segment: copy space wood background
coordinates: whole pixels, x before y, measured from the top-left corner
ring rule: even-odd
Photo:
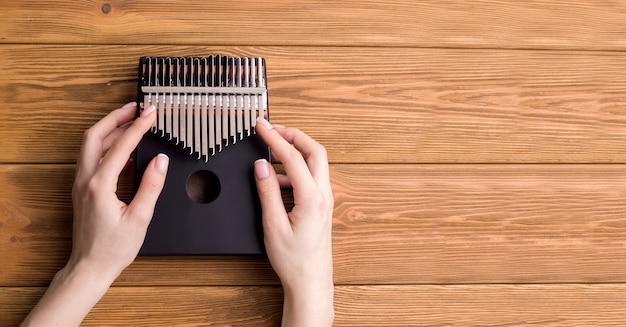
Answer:
[[[0,326],[18,325],[42,294],[54,273],[64,265],[71,247],[71,184],[82,132],[113,109],[135,98],[137,58],[142,55],[206,55],[212,53],[266,57],[272,121],[301,128],[328,147],[336,205],[333,232],[336,293],[336,326],[572,326],[623,326],[626,322],[626,44],[626,2],[621,0],[559,1],[205,1],[1,1],[0,14]],[[85,320],[84,325],[170,325],[275,326],[280,322],[282,294],[279,282],[265,257],[179,257],[175,258],[140,258],[126,270]],[[128,197],[130,175],[121,177],[121,197]]]

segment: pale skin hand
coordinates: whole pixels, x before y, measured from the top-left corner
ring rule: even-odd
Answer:
[[[272,166],[265,160],[260,160],[255,163],[255,176],[263,213],[263,226],[268,257],[284,288],[283,326],[331,326],[334,318],[333,295],[333,279],[331,235],[334,202],[329,177],[326,149],[300,130],[276,125],[272,126],[262,118],[257,121],[256,131],[271,148],[273,156],[283,163],[287,176],[277,175]],[[280,184],[290,184],[293,188],[294,206],[291,212],[286,212],[280,192]]]
[[[146,110],[131,125],[130,123],[135,116],[136,106],[133,102],[112,112],[85,132],[72,194],[74,209],[74,232],[72,253],[66,266],[57,273],[43,297],[22,324],[22,326],[78,326],[91,309],[96,304],[123,269],[133,262],[143,242],[147,228],[153,214],[154,206],[163,186],[168,165],[168,158],[161,154],[150,162],[144,174],[140,187],[133,201],[127,205],[118,199],[115,193],[119,176],[134,149],[144,134],[151,126],[155,118],[155,111]]]

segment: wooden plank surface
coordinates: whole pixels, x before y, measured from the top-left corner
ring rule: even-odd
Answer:
[[[621,52],[531,51],[386,48],[246,47],[237,48],[223,47],[81,46],[6,45],[0,48],[0,66],[4,68],[0,86],[0,134],[3,150],[0,154],[0,162],[74,162],[79,149],[82,132],[112,109],[135,98],[138,57],[142,55],[199,55],[227,51],[236,55],[265,56],[268,62],[270,109],[273,121],[301,128],[327,146],[331,163],[626,163],[626,72],[623,68],[626,54]]]
[[[626,2],[613,0],[451,1],[185,1],[181,0],[129,1],[17,0],[0,2],[0,214],[0,326],[16,325],[30,310],[69,255],[71,244],[72,206],[70,196],[75,163],[83,131],[114,108],[135,98],[139,55],[198,56],[214,53],[266,57],[272,121],[301,128],[326,146],[331,162],[331,174],[336,203],[333,225],[336,326],[626,326],[626,173]],[[83,325],[165,325],[276,326],[280,321],[282,292],[277,278],[265,256],[142,257],[125,270]],[[119,184],[120,197],[129,199],[131,174],[126,171]]]
[[[626,282],[626,243],[623,236],[626,231],[626,178],[625,165],[332,165],[332,180],[336,202],[333,231],[336,284],[415,284],[605,282]],[[0,232],[0,286],[45,285],[66,260],[71,246],[71,207],[70,196],[73,173],[72,165],[0,165],[0,184],[5,186],[0,202],[2,217]],[[264,257],[181,257],[175,258],[141,258],[121,275],[115,285],[244,285],[279,284],[269,264]],[[130,182],[126,180],[121,191],[127,193]]]
[[[151,1],[102,1],[96,2],[63,0],[52,3],[45,1],[19,0],[0,3],[0,42],[10,43],[145,44],[255,45],[314,45],[347,46],[501,48],[586,49],[626,50],[626,2],[612,0],[566,1],[538,1],[490,0],[478,2],[468,0],[460,1],[367,1],[360,0],[318,1],[186,1],[169,0]]]
[[[128,326],[132,325],[149,326],[280,326],[282,302],[282,290],[278,287],[169,287],[165,288],[149,287],[113,287],[104,297],[86,318],[81,326]],[[0,288],[0,306],[6,314],[0,317],[0,326],[17,325],[34,305],[45,289],[37,288]]]
[[[626,322],[622,309],[626,303],[626,286],[617,284],[571,285],[496,285],[418,286],[339,286],[335,288],[336,326],[555,326],[623,326]],[[277,326],[280,318],[280,287],[113,287],[84,321],[83,326],[139,325],[146,326]],[[0,316],[0,325],[7,326],[18,324],[44,290],[40,288],[5,288],[0,288],[0,305],[7,314]]]

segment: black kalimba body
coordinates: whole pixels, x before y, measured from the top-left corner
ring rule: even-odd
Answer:
[[[257,117],[268,118],[268,108],[265,60],[261,58],[239,58],[216,55],[201,58],[157,57],[141,57],[139,65],[138,100],[138,114],[151,104],[157,108],[157,118],[151,132],[146,134],[136,149],[135,164],[135,191],[138,186],[143,172],[151,159],[160,153],[168,154],[170,161],[165,186],[159,197],[140,255],[258,254],[264,253],[260,206],[256,190],[253,171],[254,162],[260,158],[270,159],[269,148],[254,131]]]

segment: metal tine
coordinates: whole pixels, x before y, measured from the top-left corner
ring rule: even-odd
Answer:
[[[157,131],[162,138],[165,134],[165,103],[166,93],[157,94],[157,114],[156,121]],[[164,86],[166,77],[165,70],[165,59],[161,56],[157,61],[158,71],[157,86]]]
[[[212,157],[215,153],[215,105],[216,99],[214,94],[207,94],[207,99],[209,108],[208,117],[209,144],[209,148],[211,152],[210,154]],[[210,55],[208,59],[208,86],[215,86],[215,59],[213,55]]]
[[[228,94],[220,93],[220,97],[222,97],[222,104],[224,105],[222,109],[222,138],[224,143],[224,147],[229,146],[228,133],[228,115],[229,111],[228,110],[230,106],[230,98]],[[223,69],[223,86],[229,86],[229,76],[230,78],[229,69],[230,65],[229,64],[229,57],[224,55],[223,60],[224,64]]]
[[[193,124],[193,118],[194,98],[192,93],[186,92],[186,133],[187,131],[186,140],[186,147],[189,155],[193,154],[194,145]],[[194,67],[192,58],[186,58],[185,60],[187,69],[185,77],[187,86],[189,87],[193,86],[193,71]]]
[[[250,123],[250,112],[251,108],[250,104],[251,98],[250,94],[244,94],[244,128],[247,136],[250,136],[250,132],[251,128]],[[250,62],[249,58],[244,58],[244,83],[246,87],[251,87],[250,74]]]
[[[267,92],[266,69],[266,63],[263,58],[259,57],[259,77],[260,87],[265,87],[265,92],[261,95],[260,106],[260,111],[261,109],[260,115],[264,118],[269,120],[269,115],[267,105],[268,105],[267,96]]]
[[[255,127],[256,125],[256,119],[258,107],[258,96],[252,94],[251,99],[251,115],[250,119],[251,127]],[[255,87],[257,86],[256,81],[256,59],[251,57],[250,74],[251,87]],[[249,134],[250,136],[250,131]]]
[[[197,159],[201,159],[201,140],[200,118],[201,96],[198,94],[193,94],[194,101],[194,105],[193,109],[194,113],[194,151],[197,155]],[[200,61],[197,57],[193,59],[194,75],[194,86],[200,86]]]
[[[168,140],[172,140],[172,111],[173,93],[171,92],[167,95],[167,99],[165,107],[165,134]],[[171,86],[172,82],[172,62],[170,57],[167,57],[165,64],[166,66],[166,75],[165,86]]]
[[[180,85],[183,89],[179,93],[180,102],[178,111],[179,131],[179,136],[180,146],[184,149],[186,146],[186,119],[185,121],[186,102],[187,98],[184,89],[187,85],[186,74],[186,63],[184,57],[179,57],[179,77]]]
[[[159,58],[157,57],[158,58],[154,58],[153,67],[153,86],[159,86],[159,67],[158,62]],[[155,91],[152,95],[151,100],[151,104],[158,108],[159,97],[159,93]],[[157,134],[158,131],[157,126],[157,121],[158,117],[154,121],[152,128],[153,133]]]
[[[155,71],[154,82],[154,86],[161,86],[160,82],[163,75],[161,69],[164,65],[161,65],[161,58],[157,58],[156,61]],[[158,112],[159,104],[159,92],[155,92],[153,97],[152,100],[152,105],[156,107]],[[157,112],[157,116],[154,121],[154,125],[152,125],[152,131],[154,134],[158,134],[157,120],[158,122],[159,116]]]
[[[185,102],[186,98],[184,92],[178,92],[176,93],[178,100],[178,115],[177,119],[178,125],[178,145],[184,148],[186,143],[185,140]],[[184,87],[186,86],[185,73],[185,58],[178,58],[178,86]]]
[[[151,58],[150,63],[150,80],[149,82],[151,86],[156,86],[158,81],[157,74],[158,70],[157,63],[157,58]],[[148,99],[149,104],[157,106],[158,97],[158,93],[153,94],[149,92],[149,101]],[[156,134],[157,133],[156,120],[155,121],[152,127],[151,126],[151,131]]]
[[[243,118],[243,100],[244,98],[242,93],[238,93],[237,110],[237,115],[236,119],[237,123],[237,131],[236,135],[238,135],[240,140],[244,139],[243,138],[243,126],[242,122]],[[235,86],[242,87],[242,74],[243,76],[242,67],[242,59],[237,57],[237,82]],[[235,140],[236,142],[236,137]]]
[[[203,157],[204,161],[208,162],[209,153],[208,140],[208,134],[209,132],[207,122],[207,112],[208,94],[204,93],[200,95],[201,107],[201,111],[200,115],[201,119],[201,125],[200,129],[201,133],[201,158]],[[200,58],[200,64],[201,74],[199,74],[200,78],[200,86],[204,87],[207,86],[207,76],[208,72],[207,65],[207,58]]]
[[[221,152],[222,148],[222,133],[221,129],[222,107],[222,98],[220,94],[215,95],[217,102],[215,108],[215,125],[214,123],[215,131],[215,137],[217,152]],[[222,60],[220,55],[216,55],[215,60],[216,86],[222,86]]]
[[[179,107],[179,136],[182,149],[186,148],[187,144],[186,135],[186,117],[187,99],[186,94],[184,91],[180,93],[181,103]],[[180,58],[179,61],[180,64],[179,77],[181,81],[181,85],[183,88],[187,86],[187,67],[186,63],[185,58]]]
[[[150,57],[146,57],[143,63],[143,79],[142,84],[149,86],[150,86],[151,66],[151,59]],[[150,96],[150,94],[144,94],[143,102],[143,106],[144,107],[140,108],[140,111],[145,110],[149,104]]]
[[[236,94],[232,92],[229,96],[230,100],[229,107],[229,135],[232,140],[233,144],[236,142],[236,109],[237,105],[236,98]],[[229,87],[236,87],[236,73],[235,58],[231,57],[229,60],[230,64],[229,65],[230,69],[229,70]]]
[[[176,91],[175,97],[175,101],[173,101],[173,108],[172,112],[173,116],[172,118],[173,126],[173,136],[175,140],[175,144],[178,145],[180,141],[180,131],[179,133],[180,125],[180,93]],[[180,71],[181,67],[179,58],[174,58],[174,62],[173,69],[174,67],[173,75],[175,79],[173,81],[175,86],[181,86],[180,77]]]

